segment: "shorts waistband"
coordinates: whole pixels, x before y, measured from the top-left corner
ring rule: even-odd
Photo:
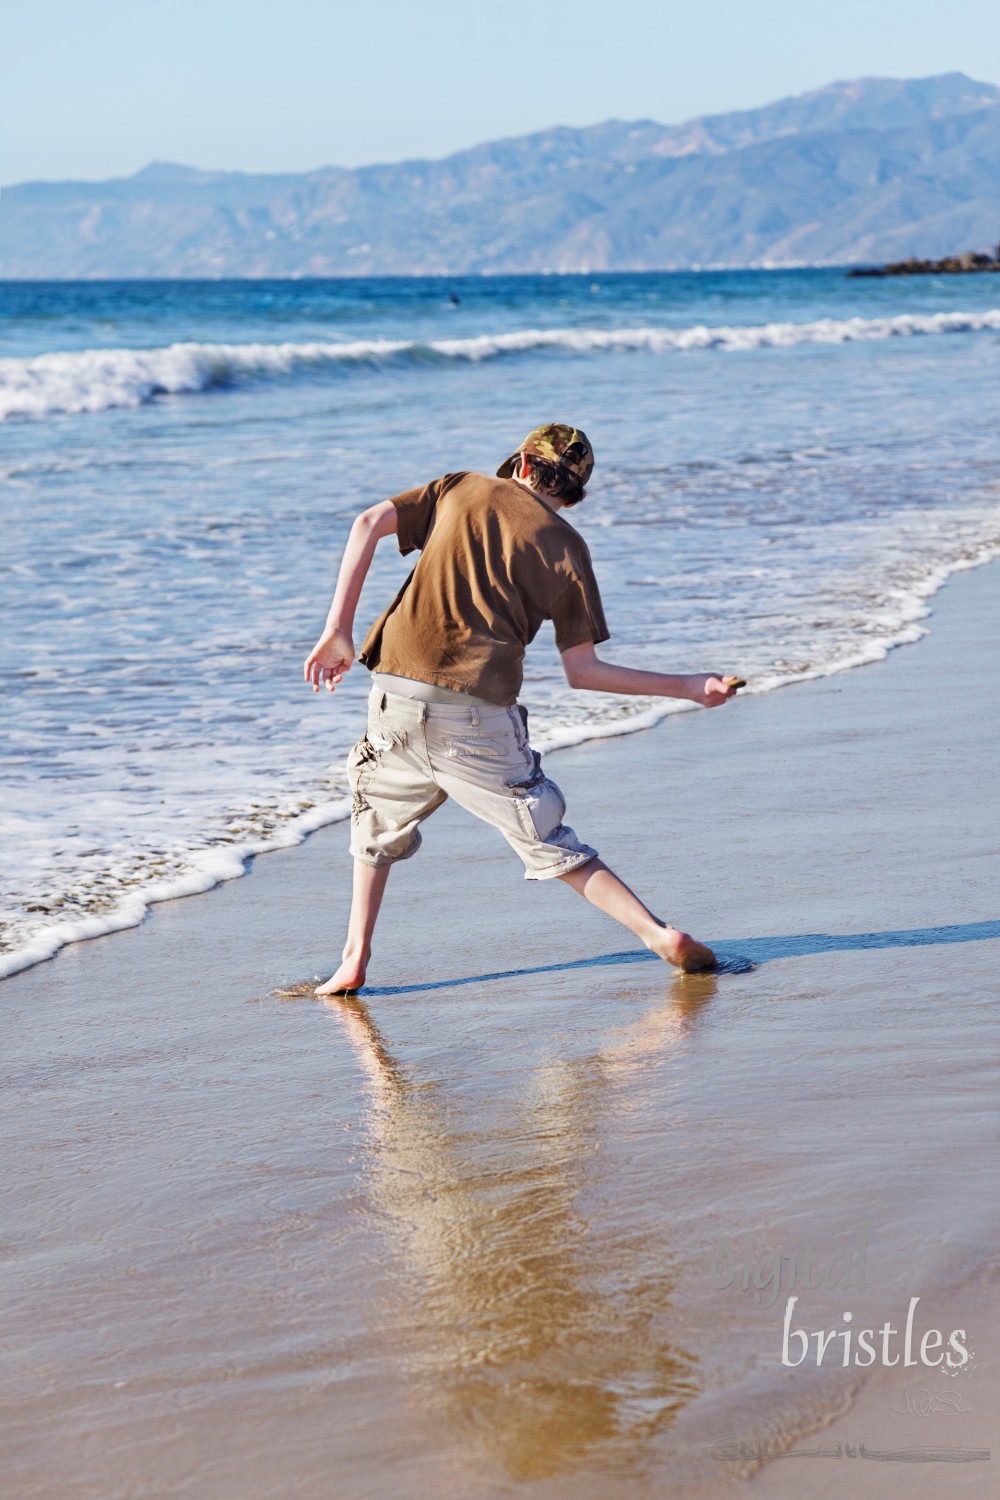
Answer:
[[[406,718],[414,722],[436,721],[453,725],[483,726],[500,724],[505,728],[514,723],[517,707],[494,706],[484,707],[465,704],[442,704],[391,693],[373,684],[369,696],[369,706],[376,711],[389,714],[394,718]]]
[[[473,705],[482,709],[489,709],[497,706],[478,695],[467,692],[444,688],[438,685],[420,680],[401,677],[375,669],[371,683],[386,692],[409,698],[450,706],[463,705]]]

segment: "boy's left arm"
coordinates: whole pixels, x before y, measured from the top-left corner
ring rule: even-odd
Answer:
[[[722,674],[665,674],[630,668],[604,661],[597,657],[594,642],[587,642],[564,649],[560,655],[568,683],[574,688],[630,695],[670,697],[692,701],[706,707],[721,706],[736,693],[740,679],[733,677],[724,679]]]
[[[304,680],[312,686],[315,693],[323,683],[332,692],[353,663],[355,655],[353,636],[354,617],[361,592],[379,539],[397,531],[397,508],[390,499],[364,510],[354,521],[341,562],[334,596],[323,632],[304,664]]]

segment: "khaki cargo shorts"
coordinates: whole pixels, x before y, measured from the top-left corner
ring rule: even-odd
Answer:
[[[418,825],[449,797],[499,830],[523,861],[527,880],[538,880],[562,875],[595,858],[598,851],[581,842],[563,820],[567,807],[561,791],[541,770],[539,755],[529,748],[525,712],[518,707],[479,708],[474,706],[430,703],[387,693],[375,686],[370,694],[368,730],[349,755],[347,764],[353,796],[351,851],[355,859],[377,867],[413,856],[422,841]]]

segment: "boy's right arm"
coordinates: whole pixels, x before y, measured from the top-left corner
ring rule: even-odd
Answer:
[[[566,679],[573,688],[629,695],[643,695],[669,697],[688,700],[706,707],[720,706],[736,693],[738,678],[724,678],[719,674],[673,675],[620,666],[598,658],[592,641],[562,650],[561,657]]]
[[[304,664],[304,678],[316,692],[324,682],[331,693],[353,663],[355,655],[353,636],[354,617],[358,602],[378,541],[397,531],[397,510],[392,501],[386,500],[366,509],[354,521],[341,562],[335,591],[323,632]]]

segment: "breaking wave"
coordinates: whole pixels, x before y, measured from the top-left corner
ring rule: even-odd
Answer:
[[[150,349],[107,348],[0,360],[0,419],[91,412],[140,406],[161,395],[189,394],[317,370],[398,362],[457,361],[478,362],[498,357],[550,350],[579,355],[609,352],[642,351],[655,354],[695,350],[735,352],[809,344],[834,344],[964,332],[1000,331],[1000,308],[977,312],[954,312],[875,318],[823,319],[805,323],[776,322],[745,326],[529,329],[444,340],[370,340],[268,344],[219,344],[188,342]]]

